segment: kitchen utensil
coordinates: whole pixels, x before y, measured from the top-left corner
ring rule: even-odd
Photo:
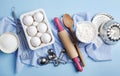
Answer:
[[[44,65],[49,63],[49,59],[46,57],[40,57],[39,59],[38,57],[37,63],[40,65]]]
[[[61,61],[64,56],[66,52],[64,49],[60,52],[59,59],[61,59]]]
[[[56,58],[57,57],[55,53],[54,53],[52,49],[49,49],[48,52],[48,56],[47,56],[49,60],[52,60]]]
[[[18,37],[14,34],[10,32],[9,32],[2,34],[0,37],[0,50],[5,53],[12,53],[16,51],[19,45],[19,41]],[[12,42],[12,46],[11,44]]]
[[[53,62],[54,66],[58,66],[60,63],[65,64],[68,62],[64,60],[63,59],[63,58],[65,54],[65,50],[64,49],[60,52],[59,57],[56,57]]]
[[[99,33],[100,31],[100,36],[106,44],[113,45],[111,44],[116,44],[120,39],[120,24],[118,22],[111,20],[109,21],[108,21],[100,26],[100,30]]]
[[[62,60],[62,57],[65,55],[62,53],[65,53],[63,50],[61,51],[59,57],[57,57],[56,53],[54,53],[53,49],[49,49],[48,52],[48,53],[47,57],[39,57],[37,61],[38,64],[40,65],[44,65],[49,63],[53,63],[55,65],[53,66],[57,66],[61,63],[64,64],[68,63],[66,61]]]
[[[12,17],[13,17],[16,25],[18,37],[20,41],[20,44],[22,45],[20,45],[24,51],[22,54],[22,58],[25,59],[25,60],[30,58],[32,56],[29,56],[30,52],[26,49],[28,49],[27,43],[22,31],[21,30],[19,26],[18,20],[16,16],[15,7],[12,7],[11,9],[12,13]]]
[[[79,62],[78,55],[78,54],[70,38],[69,37],[69,36],[66,30],[64,30],[61,24],[59,19],[56,17],[54,19],[54,23],[55,21],[57,28],[58,26],[59,33],[58,34],[67,52],[70,57],[76,65],[76,66],[79,71],[83,71],[83,69]]]
[[[63,21],[64,25],[68,28],[71,34],[71,36],[73,40],[77,51],[80,59],[82,63],[83,68],[85,65],[82,55],[78,46],[77,38],[76,37],[72,29],[73,25],[73,21],[72,17],[68,14],[64,14],[63,17]]]
[[[54,66],[58,66],[60,64],[66,64],[67,62],[67,61],[57,58],[53,60],[53,62]]]
[[[91,21],[92,21],[92,23],[96,25],[98,30],[99,31],[99,27],[104,23],[105,23],[110,20],[114,20],[114,18],[110,15],[107,13],[99,13],[94,16],[93,17]],[[98,33],[99,33],[99,32],[98,32]]]

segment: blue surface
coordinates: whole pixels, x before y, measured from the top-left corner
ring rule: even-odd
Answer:
[[[65,13],[69,13],[72,15],[79,12],[87,12],[94,13],[103,12],[107,12],[111,14],[118,22],[120,22],[120,18],[119,20],[120,15],[120,11],[119,5],[120,1],[118,0],[98,0],[100,1],[94,0],[56,0],[0,0],[0,18],[2,18],[4,16],[10,16],[11,12],[11,7],[14,6],[16,7],[17,15],[18,17],[23,13],[40,8],[43,8],[45,11],[50,22],[55,16],[60,16],[64,14]],[[40,68],[36,68],[25,66],[25,67],[20,74],[15,74],[16,53],[10,54],[5,54],[1,52],[0,53],[0,76],[120,76],[120,58],[119,60],[120,55],[119,46],[120,46],[120,42],[112,47],[112,61],[106,62],[95,62],[93,61],[88,58],[85,59],[86,67],[85,67],[83,72],[76,72],[74,68],[73,64],[61,65],[57,67],[52,66],[54,65],[48,64],[50,65],[41,66]]]

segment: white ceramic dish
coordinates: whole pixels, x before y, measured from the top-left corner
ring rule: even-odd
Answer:
[[[26,13],[21,15],[20,17],[20,21],[21,21],[24,32],[29,46],[29,48],[33,50],[44,47],[45,46],[52,45],[50,44],[54,43],[55,40],[54,39],[52,32],[50,28],[50,25],[47,18],[45,13],[43,9],[39,9],[29,12]],[[41,35],[43,38],[42,34],[43,34],[46,33],[50,34],[51,39],[48,43],[44,43],[41,39]],[[38,43],[35,41],[32,40],[34,40],[33,37],[39,37],[40,41],[38,39],[37,41],[39,41],[40,44],[38,46]],[[29,18],[29,16],[33,18],[31,19],[30,20],[26,18],[24,22],[24,19],[27,15]],[[27,29],[32,26],[36,28],[32,29],[33,28]],[[34,46],[33,43],[36,44],[37,44],[37,46]],[[37,29],[37,34],[36,32]],[[40,26],[41,24],[41,28]],[[29,25],[26,25],[27,24]]]
[[[5,53],[12,53],[16,51],[19,45],[19,39],[18,38],[15,34],[9,32],[2,34],[0,37],[0,50]]]
[[[111,20],[115,19],[110,15],[106,13],[99,13],[95,15],[92,19],[92,23],[96,25],[98,30],[99,33],[99,27],[103,24],[110,20]]]
[[[76,36],[78,40],[84,43],[89,43],[93,41],[96,37],[98,33],[97,34],[96,26],[92,23],[88,21],[81,21],[83,22],[78,22],[77,25],[76,32]]]

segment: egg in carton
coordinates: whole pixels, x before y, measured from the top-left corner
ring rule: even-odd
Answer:
[[[47,46],[53,44],[55,40],[54,39],[53,35],[51,31],[49,22],[48,21],[45,13],[43,9],[39,9],[32,11],[21,15],[20,17],[20,21],[21,21],[24,32],[29,46],[29,48],[33,50],[44,47],[45,46]]]

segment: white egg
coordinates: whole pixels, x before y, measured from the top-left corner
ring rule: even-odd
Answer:
[[[32,37],[30,41],[32,46],[35,47],[39,46],[41,43],[41,41],[39,37]]]
[[[34,14],[34,20],[37,22],[41,22],[43,19],[44,18],[42,13],[38,12]]]
[[[36,36],[39,37],[43,36],[41,35],[43,34],[38,32]]]
[[[32,16],[28,15],[26,16],[24,16],[23,21],[24,25],[30,26],[31,24],[32,26],[33,20]]]
[[[37,30],[41,33],[43,33],[47,31],[47,25],[45,23],[41,23],[37,25]]]
[[[49,43],[51,40],[51,35],[47,33],[44,33],[43,35],[42,33],[41,40],[43,43]]]
[[[27,32],[29,36],[35,36],[37,32],[37,30],[35,26],[31,26],[27,28]]]
[[[33,22],[33,26],[37,26],[38,24],[38,22]]]

